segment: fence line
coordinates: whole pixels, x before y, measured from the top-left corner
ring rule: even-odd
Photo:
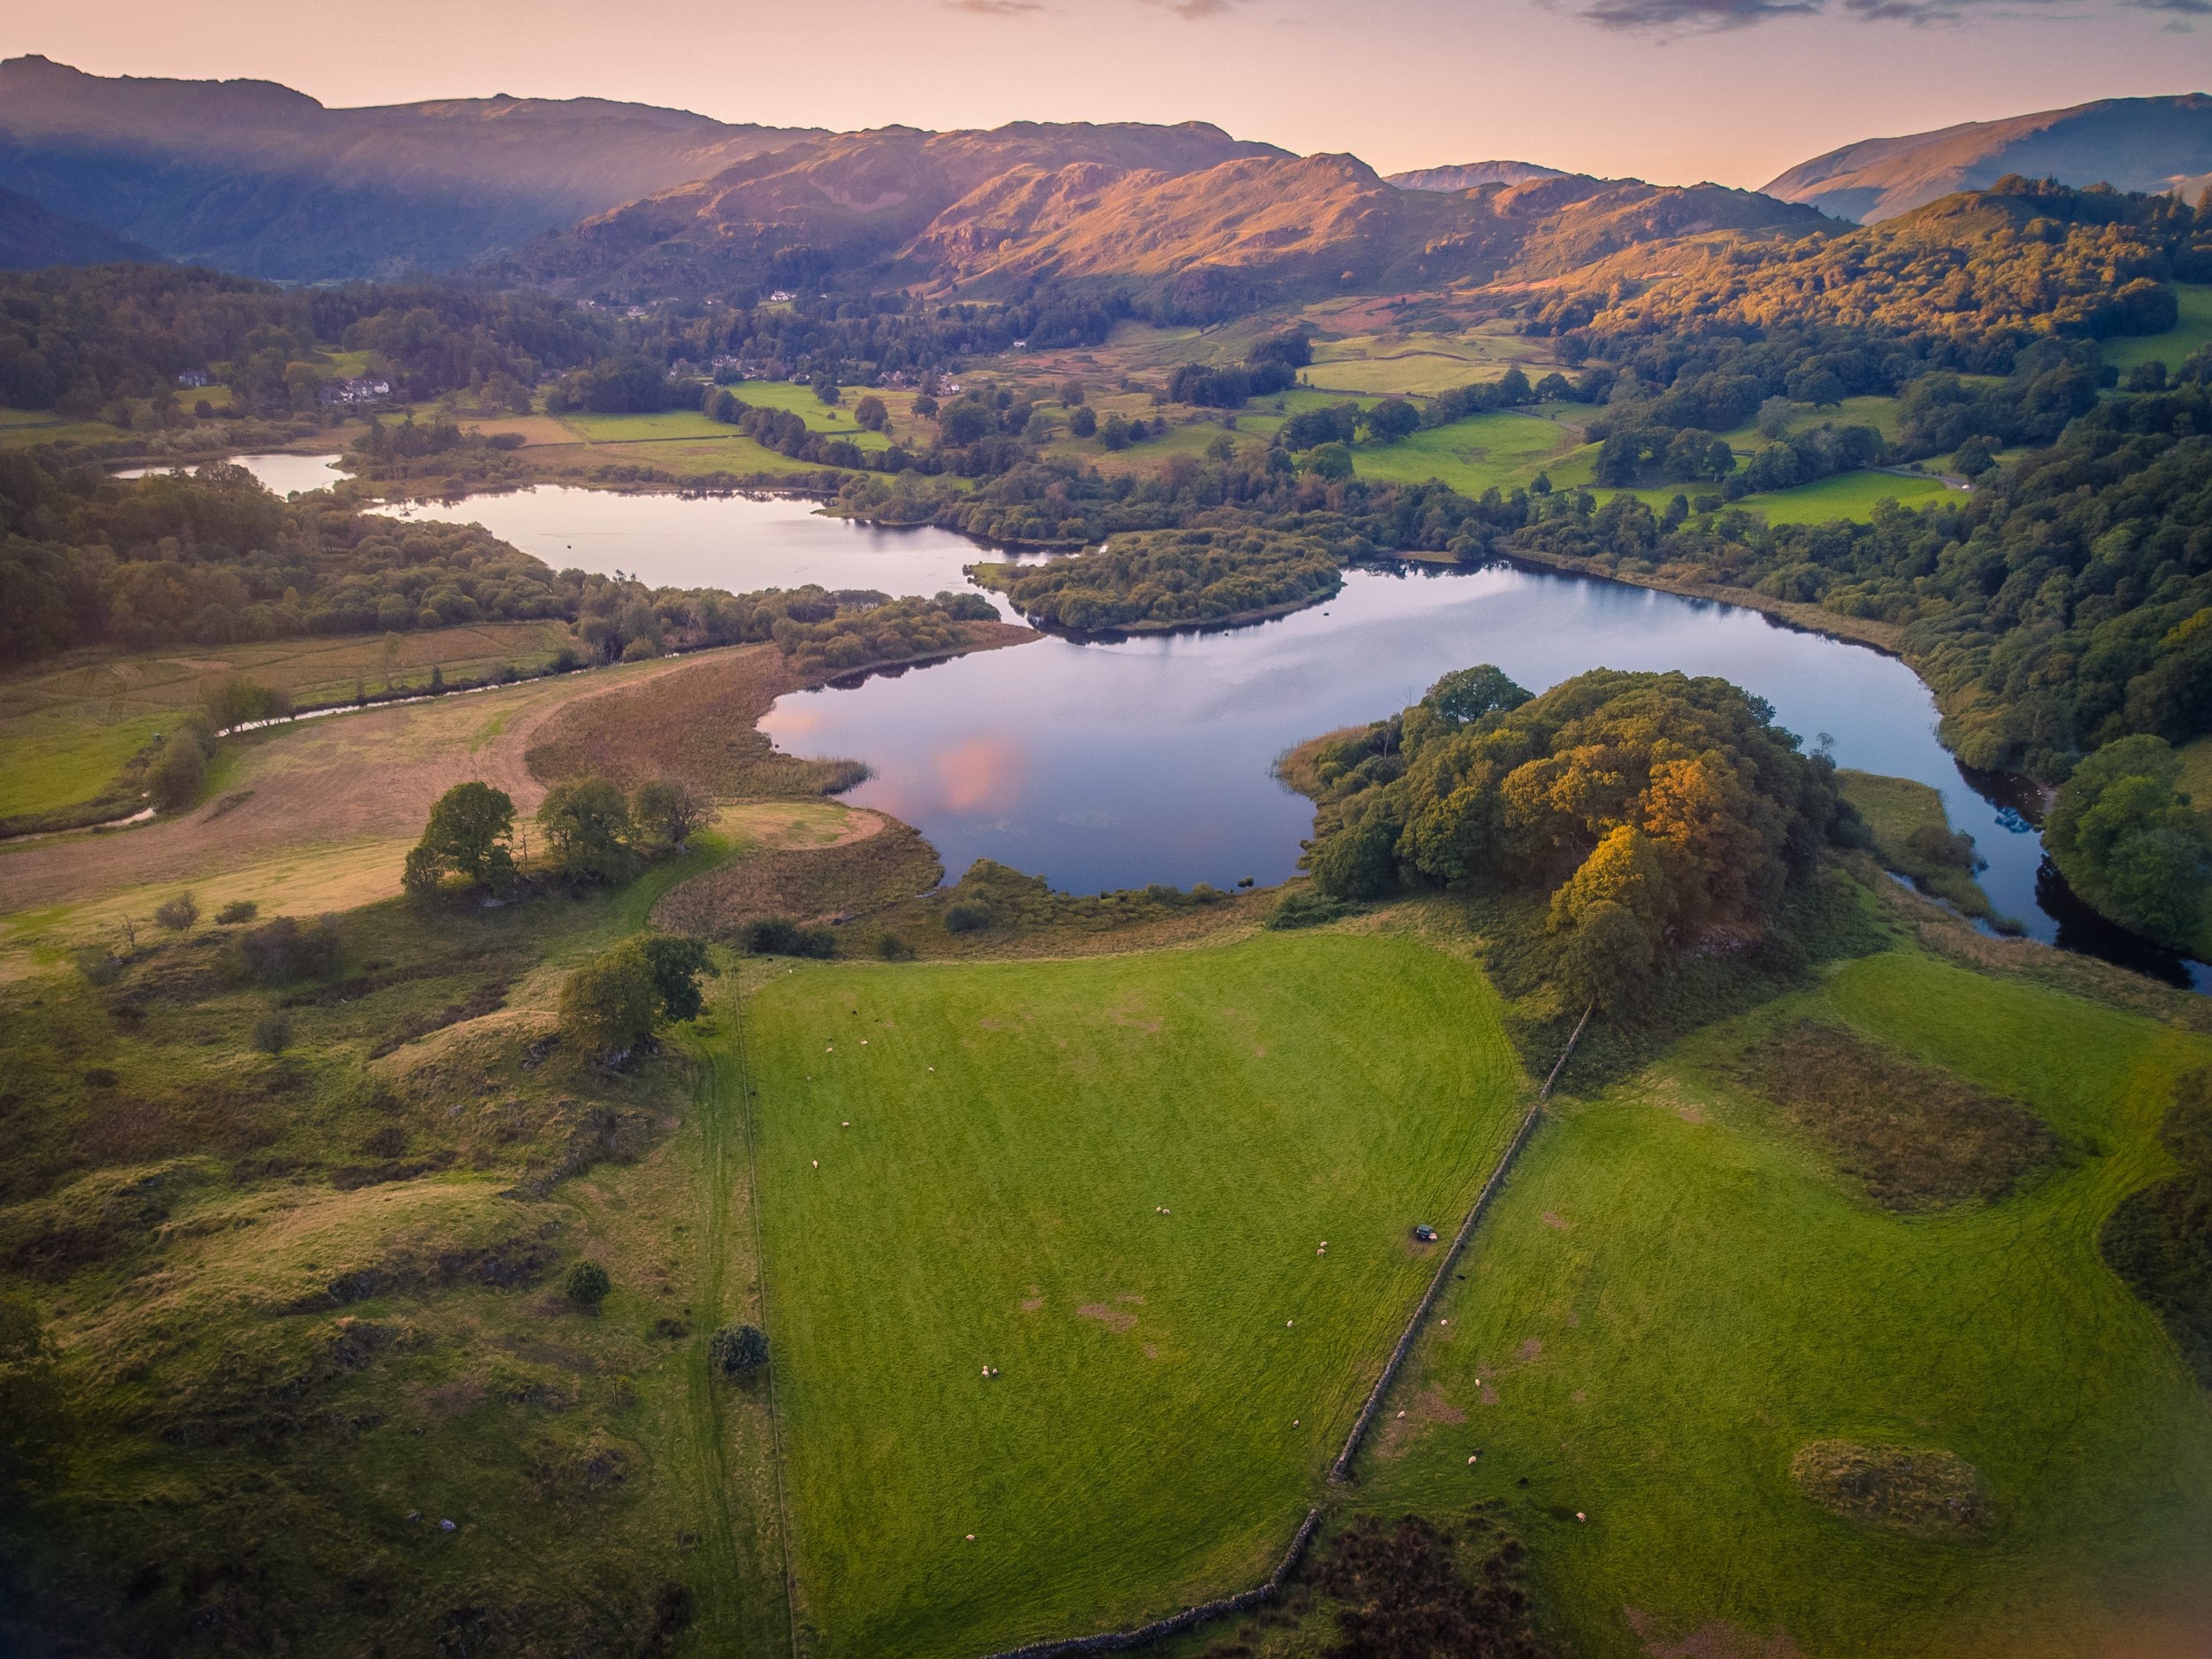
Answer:
[[[1562,1071],[1594,1010],[1594,1002],[1586,1010],[1541,1088],[1443,1256],[1425,1293],[1409,1319],[1355,1422],[1327,1479],[1334,1485],[1350,1480],[1350,1467],[1402,1363],[1470,1238],[1529,1139]]]
[[[1248,1611],[1274,1599],[1302,1557],[1323,1517],[1321,1509],[1311,1508],[1285,1554],[1267,1580],[1246,1592],[1189,1608],[1177,1614],[1131,1630],[1041,1642],[989,1655],[987,1659],[1062,1659],[1065,1656],[1123,1650],[1147,1645],[1203,1623]]]

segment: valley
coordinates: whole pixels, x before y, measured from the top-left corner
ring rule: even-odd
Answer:
[[[2212,101],[2147,96],[1831,146],[1764,188],[1283,147],[1228,119],[895,119],[906,109],[986,110],[1020,38],[1103,24],[989,4],[872,31],[916,65],[907,103],[807,74],[703,17],[681,46],[759,100],[739,121],[637,99],[673,79],[603,73],[615,96],[315,97],[275,81],[92,73],[40,55],[0,62],[0,1649],[39,1659],[236,1655],[1034,1659],[1140,1647],[1182,1659],[1712,1659],[2198,1654],[2212,1611]],[[1140,6],[1111,26],[1260,84],[1322,39],[1214,6]],[[1782,27],[1663,19],[1669,68]],[[530,87],[482,57],[464,5],[442,48],[468,85]],[[1596,50],[1571,127],[1599,132],[1628,88]],[[1543,19],[1648,49],[1623,5]],[[1804,32],[1895,25],[1807,10]]]

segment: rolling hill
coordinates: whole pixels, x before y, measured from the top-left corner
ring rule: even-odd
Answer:
[[[1956,192],[1983,188],[2007,174],[2051,178],[2076,187],[2104,182],[2122,190],[2158,193],[2179,189],[2193,200],[2212,179],[2212,96],[2109,99],[1994,121],[1963,124],[1928,133],[1860,142],[1800,164],[1763,187],[1763,193],[1865,223],[1888,219]]]
[[[902,127],[812,141],[542,238],[508,263],[516,279],[636,299],[862,278],[987,296],[1046,280],[1130,287],[1206,317],[1290,296],[1558,273],[1640,242],[1717,229],[1809,231],[1826,221],[1814,210],[1710,185],[1677,188],[1563,174],[1460,190],[1399,188],[1350,155],[1294,156],[1268,145],[1239,142],[1210,127],[1024,126],[981,133],[924,134]]]
[[[276,83],[96,77],[35,56],[0,61],[0,182],[56,212],[95,223],[180,261],[278,280],[311,280],[457,268],[587,216],[811,135],[792,130],[728,125],[684,111],[601,100],[466,99],[336,110]]]
[[[161,256],[150,248],[98,227],[58,215],[17,192],[0,188],[0,270],[33,270],[54,265],[123,263],[160,263]]]

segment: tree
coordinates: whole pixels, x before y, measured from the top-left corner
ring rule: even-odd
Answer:
[[[861,398],[855,406],[854,416],[856,422],[863,428],[871,431],[881,431],[888,425],[889,416],[887,407],[881,397],[872,394]]]
[[[188,727],[180,727],[165,736],[159,753],[147,774],[148,792],[157,808],[172,812],[185,810],[196,801],[204,779],[208,757],[196,733]]]
[[[1359,900],[1378,897],[1389,890],[1395,879],[1393,857],[1396,829],[1380,811],[1371,811],[1363,820],[1315,842],[1304,861],[1321,893],[1335,899]]]
[[[582,1310],[595,1312],[611,1290],[611,1279],[604,1267],[595,1261],[586,1259],[576,1262],[570,1269],[564,1280],[564,1294],[571,1304]]]
[[[157,905],[153,913],[156,922],[166,929],[180,933],[188,931],[199,918],[200,910],[192,894],[185,891]]]
[[[586,1053],[602,1058],[618,1058],[651,1035],[657,1007],[651,970],[642,950],[634,941],[593,957],[571,972],[559,994],[558,1016],[563,1036]]]
[[[634,857],[626,843],[634,830],[627,804],[619,788],[604,778],[591,777],[555,785],[536,814],[557,872],[572,879],[611,882],[626,879],[634,867]]]
[[[631,801],[632,820],[640,833],[680,850],[708,817],[707,803],[686,785],[672,780],[651,780],[639,786]]]
[[[402,881],[409,891],[419,894],[434,891],[445,873],[458,873],[475,889],[492,886],[511,876],[514,867],[510,841],[516,816],[511,798],[503,791],[479,780],[449,787],[434,804],[422,839],[407,856]]]
[[[1962,476],[1971,480],[1987,472],[1995,464],[1995,456],[1998,446],[1987,437],[1974,434],[1959,445],[1954,457],[1954,467]]]
[[[1404,398],[1391,396],[1366,412],[1365,424],[1370,436],[1376,442],[1387,444],[1399,442],[1418,429],[1420,425],[1420,412],[1415,405]]]
[[[27,1296],[0,1294],[0,1493],[17,1499],[41,1486],[58,1469],[66,1436],[66,1409],[55,1346],[45,1330],[36,1306]]]
[[[769,1340],[764,1332],[749,1323],[718,1329],[709,1340],[709,1356],[711,1365],[726,1378],[741,1379],[753,1375],[767,1365],[770,1356]]]
[[[2212,892],[2212,841],[2186,795],[2180,792],[2181,762],[2169,743],[2157,737],[2143,733],[2108,743],[2084,760],[2059,791],[2045,826],[2045,847],[2068,882],[2086,902],[2117,922],[2162,944],[2187,949],[2200,942],[2207,925],[2207,895]]]
[[[1086,403],[1077,405],[1071,413],[1069,419],[1069,431],[1078,439],[1088,439],[1097,433],[1099,426],[1097,414],[1094,409]]]
[[[1515,709],[1530,701],[1532,694],[1514,682],[1498,667],[1487,664],[1448,672],[1438,680],[1427,691],[1422,703],[1453,726],[1465,726],[1495,710]]]
[[[695,1018],[704,1004],[697,977],[717,973],[701,941],[683,936],[649,935],[630,940],[595,956],[572,972],[564,984],[559,999],[559,1020],[564,1035],[588,1054],[605,1057],[623,1056],[667,1024]]]

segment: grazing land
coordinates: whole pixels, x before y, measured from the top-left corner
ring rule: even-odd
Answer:
[[[1536,1593],[1557,1630],[1591,1659],[1662,1652],[2036,1655],[2101,1651],[2182,1655],[2212,1616],[2212,1417],[2164,1332],[2098,1260],[2095,1233],[2118,1198],[2170,1167],[2152,1136],[2177,1074],[2212,1055],[2212,1043],[2140,1017],[1897,950],[1838,967],[1820,987],[1686,1040],[1647,1071],[1591,1098],[1556,1101],[1502,1200],[1399,1394],[1417,1427],[1363,1463],[1362,1504],[1441,1515],[1484,1497],[1531,1546]],[[1994,1200],[1935,1215],[1900,1216],[1870,1201],[1834,1153],[1743,1081],[1740,1057],[1810,1020],[1957,1078],[1957,1087],[2025,1104],[2060,1148],[2054,1163]],[[1988,1526],[1969,1537],[1929,1538],[1839,1515],[1809,1501],[1791,1472],[1806,1446],[1839,1440],[1948,1455],[1972,1467],[1991,1507]]]
[[[2101,343],[2103,361],[2124,373],[2143,363],[2162,361],[2170,372],[2177,370],[2189,356],[2212,342],[2212,285],[2177,283],[2173,285],[2178,303],[2179,319],[2175,327],[2159,334],[2110,339]]]
[[[1434,478],[1465,495],[1478,496],[1492,487],[1506,491],[1526,487],[1540,471],[1567,457],[1577,447],[1578,434],[1554,420],[1537,416],[1500,411],[1474,416],[1446,426],[1422,430],[1394,444],[1362,447],[1355,451],[1355,470],[1361,477],[1416,485]]]
[[[1410,1226],[1450,1224],[1484,1179],[1516,1122],[1526,1086],[1502,1034],[1495,996],[1472,965],[1402,937],[1269,935],[1227,948],[1017,965],[796,966],[770,979],[744,1014],[760,1120],[764,1237],[782,1355],[779,1371],[804,1620],[825,1654],[955,1655],[1139,1621],[1260,1578],[1289,1538],[1431,1267]]]

